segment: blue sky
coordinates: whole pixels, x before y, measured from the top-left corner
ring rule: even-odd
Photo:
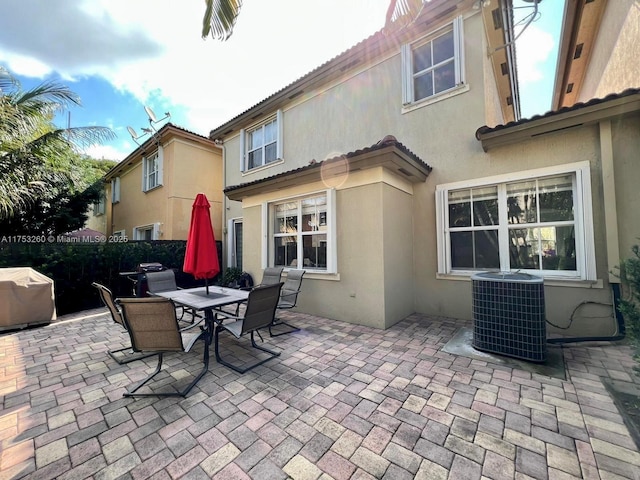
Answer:
[[[72,126],[97,125],[111,127],[118,137],[107,145],[91,147],[87,152],[97,158],[122,159],[137,147],[125,128],[130,125],[138,132],[150,125],[143,105],[149,105],[160,119],[169,111],[173,123],[203,135],[364,39],[383,26],[388,0],[245,0],[234,34],[228,41],[201,40],[200,35],[203,0],[176,2],[172,0],[3,0],[0,22],[0,64],[16,75],[25,89],[54,78],[65,84],[81,98],[83,107],[70,109]],[[540,3],[538,17],[519,38],[517,48],[522,113],[525,118],[549,110],[563,0],[547,0]],[[515,0],[517,17],[532,12],[530,4]],[[56,120],[60,126],[67,126],[67,115]],[[338,19],[331,15],[340,12]]]

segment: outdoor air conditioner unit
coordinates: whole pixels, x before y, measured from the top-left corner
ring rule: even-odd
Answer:
[[[499,354],[536,362],[544,362],[546,358],[546,327],[543,279],[529,274],[504,272],[486,272],[472,275],[473,329],[473,347],[482,351]]]

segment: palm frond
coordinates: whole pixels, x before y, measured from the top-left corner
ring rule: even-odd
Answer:
[[[242,0],[205,0],[206,7],[203,18],[202,37],[204,40],[210,33],[213,39],[225,41],[232,35],[234,27],[242,6]]]
[[[45,82],[34,88],[25,92],[21,90],[19,82],[5,69],[0,66],[0,221],[9,218],[17,212],[54,193],[62,185],[66,191],[73,192],[75,188],[85,188],[73,159],[81,148],[101,143],[115,138],[114,131],[104,127],[78,127],[62,129],[53,126],[53,116],[55,112],[68,106],[81,104],[79,98],[65,86],[53,81]]]
[[[0,66],[0,93],[14,89],[17,85],[17,81],[4,67]]]
[[[403,27],[413,22],[417,17],[421,11],[424,5],[428,0],[391,0],[386,15],[385,25],[384,29],[387,31],[393,28],[394,29]]]

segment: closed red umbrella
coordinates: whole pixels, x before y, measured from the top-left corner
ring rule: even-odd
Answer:
[[[215,239],[210,216],[210,205],[206,197],[203,193],[199,193],[196,198],[192,207],[192,213],[190,227],[186,247],[185,257],[183,267],[184,272],[192,274],[197,279],[205,279],[206,289],[206,293],[209,294],[208,283],[208,279],[215,277],[220,270]]]

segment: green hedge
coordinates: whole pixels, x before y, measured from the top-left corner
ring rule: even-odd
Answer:
[[[204,285],[203,281],[196,281],[193,276],[182,272],[182,268],[186,246],[186,241],[131,241],[126,243],[0,243],[0,267],[30,267],[54,280],[57,313],[59,315],[102,306],[96,289],[91,286],[92,282],[102,283],[110,288],[116,296],[132,296],[134,285],[130,279],[119,274],[125,271],[135,271],[139,263],[157,262],[176,271],[176,281],[182,287]],[[217,249],[220,253],[220,242]]]

